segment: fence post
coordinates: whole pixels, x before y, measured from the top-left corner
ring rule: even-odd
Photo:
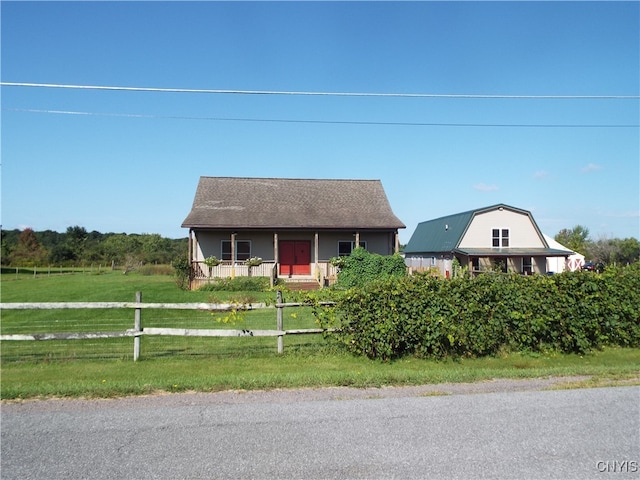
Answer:
[[[276,325],[277,330],[282,331],[283,329],[283,314],[282,297],[282,293],[279,289],[277,292],[277,306],[276,304],[277,312],[277,327]],[[279,334],[277,340],[277,350],[278,354],[283,353],[283,334]]]
[[[141,308],[136,308],[134,316],[134,347],[133,360],[136,361],[139,359],[140,353],[140,345],[141,337],[140,332],[142,331],[141,326]],[[136,294],[136,303],[142,303],[142,294],[139,290]]]

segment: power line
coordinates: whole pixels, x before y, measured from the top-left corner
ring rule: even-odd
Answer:
[[[332,124],[386,126],[426,126],[449,127],[484,127],[517,128],[640,128],[639,124],[491,124],[469,123],[441,123],[419,122],[385,122],[363,121],[315,120],[275,119],[227,117],[213,117],[191,116],[144,114],[93,112],[81,111],[37,109],[16,108],[6,107],[1,110],[18,112],[52,114],[69,115],[114,117],[160,119],[215,121],[253,122],[264,123],[288,123],[311,124]]]
[[[26,87],[95,90],[147,92],[176,93],[225,94],[250,95],[279,95],[302,96],[325,96],[348,97],[389,97],[412,98],[437,98],[460,99],[583,99],[594,100],[607,99],[628,100],[639,100],[640,96],[634,95],[507,95],[499,94],[495,95],[481,94],[445,94],[423,93],[391,93],[359,92],[330,92],[308,91],[283,91],[261,90],[211,89],[165,88],[85,85],[9,82],[0,82],[0,86],[15,87]]]

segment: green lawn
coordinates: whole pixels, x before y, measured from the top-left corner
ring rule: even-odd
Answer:
[[[386,363],[351,356],[335,348],[320,335],[286,336],[284,355],[277,355],[275,337],[259,338],[142,337],[142,360],[132,362],[133,342],[132,338],[112,339],[53,341],[3,341],[1,348],[1,395],[3,399],[63,396],[105,397],[166,391],[287,388],[343,385],[358,386],[404,385],[445,382],[468,382],[502,377],[519,378],[559,375],[593,375],[593,385],[622,380],[638,383],[640,372],[640,349],[608,349],[588,355],[534,355],[512,354],[497,358],[432,361],[409,358]],[[187,292],[179,290],[171,276],[145,276],[132,272],[127,275],[103,270],[100,274],[93,272],[43,275],[4,273],[1,278],[1,302],[59,302],[134,301],[136,291],[142,291],[143,302],[188,303],[198,302],[221,303],[230,301],[275,302],[275,292]],[[133,327],[133,310],[70,310],[24,311],[2,310],[1,334],[124,330]],[[142,310],[143,327],[276,329],[276,309],[247,311],[236,324],[228,324],[220,321],[225,315],[194,311]],[[316,327],[309,308],[285,309],[284,329]]]

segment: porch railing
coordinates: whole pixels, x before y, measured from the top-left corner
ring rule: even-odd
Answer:
[[[196,261],[192,263],[193,271],[193,280],[200,281],[207,280],[213,278],[223,278],[252,276],[257,277],[268,277],[274,280],[278,278],[278,263],[271,261],[265,261],[259,265],[250,268],[242,263],[237,263],[234,265],[230,262],[223,262],[214,267],[209,267],[202,261]],[[311,264],[311,273],[308,277],[317,281],[322,286],[330,284],[335,281],[337,274],[337,268],[328,261],[322,261],[315,264]]]

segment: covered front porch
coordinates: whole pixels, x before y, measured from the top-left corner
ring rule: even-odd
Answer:
[[[328,231],[291,230],[275,231],[246,229],[242,230],[220,230],[201,229],[189,231],[189,256],[192,269],[190,288],[195,289],[215,278],[253,277],[268,277],[272,285],[278,280],[283,280],[290,284],[296,282],[314,282],[320,287],[329,285],[336,281],[337,267],[331,264],[331,259],[343,255],[349,255],[357,244],[375,253],[390,254],[399,249],[397,232],[391,231],[368,230],[362,231],[349,229]]]
[[[337,268],[328,261],[321,261],[309,265],[309,274],[293,274],[290,268],[283,269],[276,261],[264,261],[258,266],[249,266],[245,263],[239,262],[224,261],[213,267],[208,266],[204,261],[193,261],[192,268],[191,288],[196,289],[216,278],[255,277],[268,277],[273,287],[279,280],[283,280],[289,284],[303,284],[316,283],[318,287],[329,286],[337,280]]]
[[[519,273],[525,275],[556,273],[547,271],[548,258],[562,257],[566,260],[571,252],[547,248],[477,248],[475,249],[457,249],[454,253],[462,266],[466,266],[472,274],[477,274],[490,271]]]

